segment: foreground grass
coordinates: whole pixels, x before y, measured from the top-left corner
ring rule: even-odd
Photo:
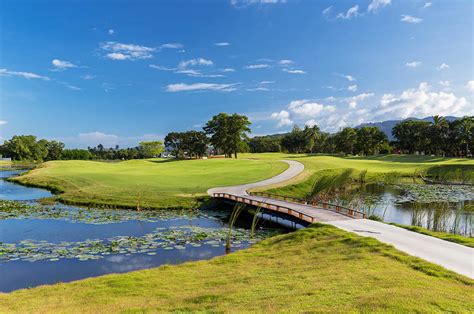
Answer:
[[[302,155],[274,153],[267,153],[265,154],[246,154],[245,158],[253,158],[265,160],[282,159],[286,159],[299,161],[305,165],[305,171],[300,175],[289,182],[271,187],[270,192],[273,193],[299,197],[304,197],[310,190],[315,180],[323,174],[335,173],[343,170],[349,168],[355,169],[355,175],[362,171],[367,170],[366,180],[369,182],[381,181],[382,182],[389,182],[393,180],[400,180],[411,181],[415,171],[420,171],[435,167],[440,171],[444,168],[449,170],[468,171],[473,171],[474,167],[474,159],[463,159],[407,155],[386,155],[363,157],[345,157],[322,155]],[[269,189],[267,188],[260,188],[259,190]]]
[[[468,312],[474,310],[473,281],[437,266],[402,253],[374,239],[361,237],[327,225],[316,224],[306,229],[268,239],[248,249],[207,261],[192,262],[174,266],[169,266],[117,275],[108,275],[65,284],[46,286],[0,295],[0,312],[68,312],[164,311],[270,312],[281,311],[351,312],[356,311],[425,312]]]
[[[88,205],[111,205],[121,207],[160,208],[180,208],[196,206],[196,199],[205,198],[207,189],[213,187],[235,185],[259,181],[277,175],[286,169],[287,165],[276,160],[212,159],[210,160],[186,160],[178,161],[156,160],[134,160],[122,162],[66,161],[58,161],[46,162],[40,167],[14,179],[19,183],[47,188],[59,193],[59,200],[69,203]]]
[[[411,231],[438,238],[444,240],[460,244],[466,246],[474,248],[474,238],[466,237],[460,235],[452,234],[444,232],[437,232],[433,231],[417,226],[406,225],[394,223],[389,223],[391,224]]]

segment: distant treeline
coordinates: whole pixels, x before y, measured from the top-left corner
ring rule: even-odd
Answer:
[[[472,157],[471,149],[474,145],[474,116],[468,116],[452,121],[440,116],[433,116],[433,122],[414,120],[406,120],[395,125],[392,130],[395,140],[390,142],[385,134],[378,127],[368,126],[356,128],[347,127],[334,134],[324,132],[316,125],[302,129],[296,126],[289,133],[248,138],[250,122],[245,115],[220,113],[207,122],[202,131],[169,132],[163,141],[141,142],[137,147],[129,148],[105,148],[102,144],[88,149],[65,149],[63,143],[57,141],[39,140],[34,135],[14,136],[0,145],[0,154],[4,157],[9,157],[15,160],[28,160],[43,161],[65,159],[94,160],[135,159],[156,157],[164,153],[168,156],[180,158],[199,158],[211,154],[221,154],[227,157],[236,157],[239,152],[261,153],[265,152],[320,153],[355,155],[368,155],[392,153],[423,154],[454,157]]]
[[[105,148],[101,143],[96,147],[85,149],[65,149],[64,143],[57,141],[50,141],[43,139],[38,140],[34,135],[21,135],[19,136],[14,136],[9,140],[5,141],[3,145],[0,145],[0,154],[4,157],[8,157],[16,161],[28,160],[31,161],[68,160],[103,160],[126,159],[151,158],[159,155],[163,150],[163,143],[158,141],[148,142],[141,142],[138,147],[120,149],[117,145],[113,148]]]
[[[267,152],[314,153],[322,153],[360,155],[368,155],[390,153],[404,153],[411,154],[416,153],[443,156],[458,157],[472,156],[471,150],[474,145],[474,117],[468,116],[450,122],[446,118],[439,116],[433,116],[433,122],[408,120],[400,122],[393,127],[392,134],[396,140],[389,142],[385,133],[373,126],[366,126],[358,128],[347,127],[334,134],[322,132],[317,125],[301,129],[295,126],[291,132],[286,134],[255,137],[248,141],[249,150],[254,153]]]

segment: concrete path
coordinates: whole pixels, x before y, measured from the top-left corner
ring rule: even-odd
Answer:
[[[212,188],[208,190],[208,194],[212,196],[215,193],[227,193],[236,196],[244,196],[247,198],[280,206],[289,207],[313,216],[315,220],[335,226],[346,231],[352,232],[362,236],[372,237],[384,243],[392,245],[401,251],[439,265],[470,278],[474,278],[474,249],[451,242],[446,241],[433,237],[424,235],[398,227],[375,221],[366,219],[353,219],[334,212],[320,208],[279,200],[258,196],[249,196],[247,190],[258,187],[262,187],[290,180],[299,174],[304,170],[304,165],[296,161],[286,160],[282,160],[289,165],[288,169],[282,173],[276,176],[266,180],[254,183],[237,186]]]

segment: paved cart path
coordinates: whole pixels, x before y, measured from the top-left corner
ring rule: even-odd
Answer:
[[[367,219],[354,219],[326,209],[267,197],[249,195],[247,191],[254,188],[267,186],[287,181],[300,174],[304,169],[304,165],[299,162],[291,160],[282,160],[289,165],[288,169],[274,177],[258,182],[236,186],[211,188],[207,191],[209,195],[214,196],[214,193],[223,193],[237,197],[243,197],[247,199],[272,205],[276,208],[282,207],[289,208],[298,212],[311,217],[316,221],[329,224],[337,227],[346,231],[352,232],[362,236],[372,237],[384,243],[392,245],[401,251],[439,265],[470,278],[474,278],[474,249],[468,247],[429,236],[410,231],[399,227]]]

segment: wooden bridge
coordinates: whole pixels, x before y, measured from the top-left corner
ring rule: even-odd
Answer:
[[[249,195],[238,195],[221,192],[212,193],[212,196],[217,199],[224,199],[266,209],[266,210],[288,215],[294,217],[299,220],[310,223],[331,221],[348,219],[365,218],[365,214],[357,210],[334,204],[318,201],[313,201],[309,202],[303,199],[284,196],[273,194],[258,192],[250,192]]]

